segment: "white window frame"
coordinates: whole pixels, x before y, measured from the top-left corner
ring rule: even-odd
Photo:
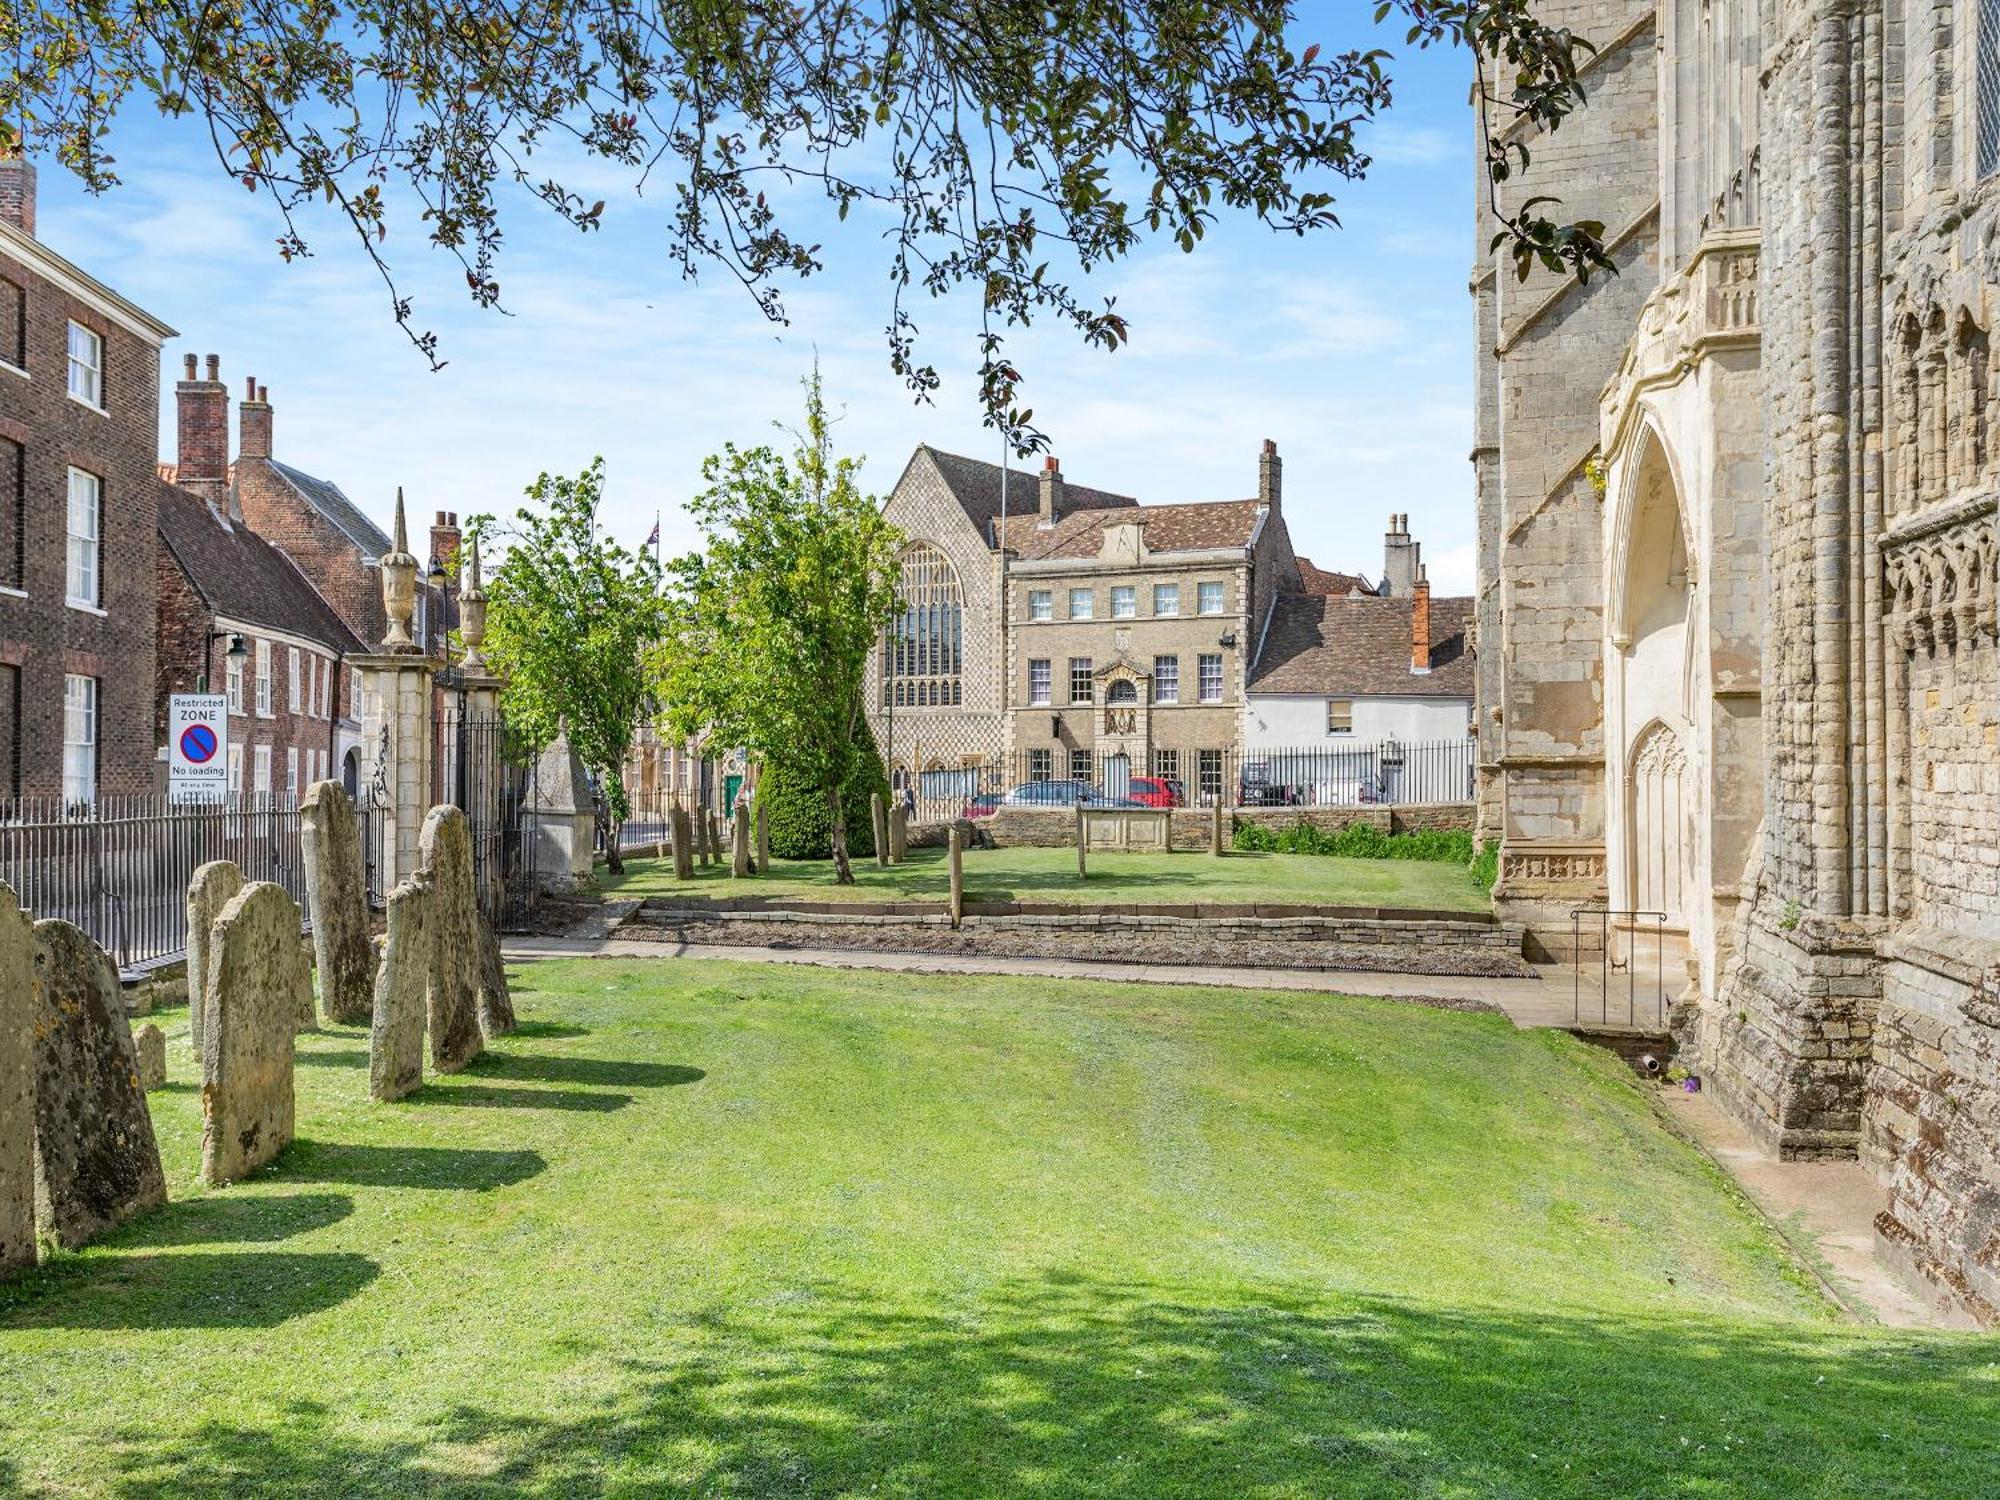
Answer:
[[[1201,616],[1219,615],[1226,612],[1226,587],[1220,580],[1197,583],[1197,614]],[[1211,597],[1214,603],[1211,608]]]
[[[1351,698],[1329,698],[1327,702],[1327,734],[1332,735],[1351,735],[1353,731],[1353,717],[1354,703]]]
[[[66,601],[70,607],[86,610],[102,610],[102,478],[90,471],[72,466],[67,469],[66,518]]]
[[[1112,586],[1111,591],[1111,615],[1113,619],[1127,619],[1136,618],[1137,612],[1136,586]]]
[[[1028,675],[1028,701],[1030,706],[1052,706],[1052,659],[1044,658],[1030,659]]]
[[[225,687],[228,712],[240,715],[245,712],[245,676],[243,658],[225,653]]]
[[[1073,621],[1088,621],[1094,619],[1094,588],[1071,588],[1068,592],[1068,613],[1067,618]]]
[[[300,714],[304,701],[304,685],[302,679],[304,656],[298,646],[288,646],[288,711],[294,715]]]
[[[66,805],[94,805],[97,799],[101,701],[100,679],[84,674],[65,674],[63,737],[63,797]]]
[[[1153,662],[1153,703],[1158,704],[1177,704],[1179,700],[1179,656],[1171,653],[1154,656]]]
[[[104,412],[104,337],[88,326],[69,319],[66,348],[67,364],[67,390],[71,399],[95,411]]]
[[[1205,704],[1214,704],[1226,701],[1225,681],[1226,677],[1222,655],[1218,653],[1200,653],[1197,660],[1198,672],[1198,702]]]
[[[233,743],[228,747],[227,760],[228,792],[239,795],[243,787],[243,756],[244,746],[240,743]]]
[[[272,746],[268,744],[257,744],[253,751],[253,793],[267,798],[271,792],[272,767],[273,763]]]
[[[299,746],[293,745],[287,747],[287,784],[291,797],[297,798],[301,790],[299,779],[300,761]]]
[[[1028,593],[1028,616],[1031,621],[1049,621],[1053,619],[1053,591],[1049,589],[1031,589]]]
[[[258,718],[270,718],[273,714],[273,657],[272,642],[261,639],[255,642],[255,711]]]
[[[1179,583],[1157,583],[1153,586],[1152,597],[1153,612],[1156,617],[1179,617]]]

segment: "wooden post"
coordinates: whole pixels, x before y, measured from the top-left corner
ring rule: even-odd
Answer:
[[[739,801],[732,816],[731,849],[732,877],[736,879],[746,879],[750,872],[750,829],[748,807]]]
[[[1222,800],[1219,794],[1213,808],[1211,838],[1211,855],[1220,858],[1224,851],[1224,810]]]
[[[949,884],[948,913],[952,926],[956,929],[962,922],[964,901],[963,894],[962,837],[960,828],[955,822],[948,834]]]
[[[1087,878],[1086,842],[1086,826],[1084,808],[1079,802],[1074,809],[1077,858],[1077,874],[1080,879]]]
[[[879,868],[889,865],[888,827],[884,801],[881,792],[871,792],[871,821],[874,838],[876,862]]]
[[[761,795],[755,795],[754,808],[756,851],[756,871],[761,876],[769,873],[771,859],[766,806]]]

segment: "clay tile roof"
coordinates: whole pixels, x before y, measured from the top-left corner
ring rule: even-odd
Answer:
[[[1074,510],[1067,502],[1054,527],[1044,529],[1036,512],[1009,517],[1005,542],[1023,559],[1098,557],[1103,545],[1103,530],[1108,526],[1136,521],[1142,525],[1145,546],[1151,554],[1249,546],[1262,508],[1259,500],[1249,500],[1142,506],[1136,514],[1115,510]]]
[[[1411,671],[1411,597],[1289,595],[1278,598],[1248,685],[1251,693],[1326,695],[1475,697],[1474,657],[1466,639],[1475,601],[1464,596],[1431,600],[1432,671],[1422,675]]]
[[[924,446],[919,450],[929,454],[951,492],[981,534],[991,539],[990,524],[999,518],[1001,511],[1002,468],[992,464]],[[1032,516],[1038,508],[1039,476],[1034,469],[1013,469],[1007,473],[1007,507],[1010,519],[1024,513]],[[1131,508],[1139,506],[1137,499],[1067,483],[1064,505],[1065,511]]]
[[[158,509],[158,529],[163,544],[212,613],[304,637],[344,654],[366,649],[284,552],[243,525],[228,526],[206,501],[176,488],[163,488]]]
[[[390,552],[394,546],[389,537],[354,504],[335,483],[312,476],[275,460],[268,460],[272,469],[372,560]]]
[[[1297,560],[1302,579],[1304,592],[1313,595],[1340,597],[1352,594],[1373,595],[1376,591],[1365,576],[1321,569],[1301,555]]]

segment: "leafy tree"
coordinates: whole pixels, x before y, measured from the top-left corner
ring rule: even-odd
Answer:
[[[772,852],[778,857],[802,860],[822,860],[832,857],[832,825],[828,802],[820,787],[806,776],[794,771],[783,758],[766,758],[757,786],[757,797],[765,803]],[[875,856],[871,806],[871,795],[880,794],[887,806],[890,788],[880,754],[865,719],[860,724],[850,772],[842,788],[845,836],[850,859]]]
[[[890,239],[890,362],[922,400],[940,381],[919,353],[913,301],[968,284],[981,299],[980,379],[988,417],[1025,451],[1043,442],[1016,400],[1020,375],[1005,353],[1002,329],[1049,314],[1105,349],[1126,339],[1123,315],[1074,289],[1061,265],[1086,273],[1161,235],[1190,252],[1225,208],[1298,235],[1336,225],[1332,187],[1368,170],[1356,132],[1392,104],[1391,55],[1371,45],[1294,48],[1291,0],[846,0],[772,7],[731,0],[307,0],[262,6],[165,0],[19,0],[0,9],[0,117],[99,191],[117,182],[108,127],[135,97],[204,127],[225,171],[274,203],[286,259],[310,254],[301,211],[323,200],[345,221],[384,278],[395,317],[427,357],[438,359],[435,335],[419,331],[384,258],[391,227],[414,217],[431,244],[458,259],[475,303],[500,305],[501,192],[510,180],[582,232],[597,229],[607,209],[549,174],[554,149],[608,162],[674,195],[670,253],[686,275],[716,264],[738,277],[774,322],[785,318],[779,281],[819,271],[823,251],[786,188],[804,185]],[[1577,66],[1589,44],[1536,18],[1536,0],[1385,0],[1374,24],[1404,18],[1407,45],[1463,44],[1478,58],[1477,92],[1494,109],[1554,129],[1585,97]],[[1608,265],[1599,224],[1552,222],[1539,199],[1498,218],[1524,272],[1535,262],[1584,274]],[[1488,139],[1486,169],[1498,183],[1527,162],[1525,141]]]
[[[721,740],[757,751],[825,800],[837,882],[851,883],[845,790],[865,743],[873,751],[863,713],[862,686],[868,657],[896,608],[900,535],[855,481],[859,460],[835,457],[817,372],[806,381],[806,425],[789,462],[767,446],[741,452],[731,444],[703,465],[708,488],[687,507],[704,537],[704,551],[671,562],[668,628],[656,657],[658,694],[678,732],[712,727]]]
[[[546,746],[564,727],[577,756],[598,776],[614,825],[627,814],[621,773],[636,727],[650,706],[646,659],[663,632],[665,617],[659,565],[643,550],[632,554],[596,527],[605,479],[600,457],[576,478],[542,473],[526,492],[530,504],[516,511],[511,525],[503,527],[491,514],[472,518],[469,534],[504,540],[508,548],[488,587],[489,609],[483,651],[492,669],[507,679],[501,700],[510,724],[535,746]],[[613,872],[621,868],[615,836],[608,841]]]

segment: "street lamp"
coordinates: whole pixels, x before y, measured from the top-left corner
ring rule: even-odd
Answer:
[[[240,662],[248,658],[249,652],[244,637],[239,633],[223,631],[210,631],[207,636],[204,645],[204,657],[203,670],[197,677],[196,691],[202,693],[209,692],[209,674],[207,670],[207,661],[213,645],[216,641],[225,639],[230,643],[224,655],[228,661]]]

